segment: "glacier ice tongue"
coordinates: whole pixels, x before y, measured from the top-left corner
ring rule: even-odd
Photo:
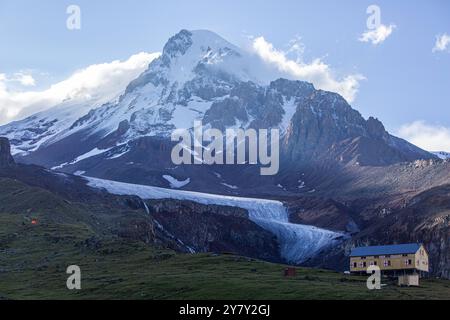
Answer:
[[[288,219],[288,212],[282,202],[273,200],[218,195],[180,190],[173,190],[156,187],[125,183],[89,177],[83,177],[88,181],[88,185],[95,188],[105,189],[109,193],[120,195],[135,195],[143,199],[174,199],[191,201],[206,205],[218,205],[238,207],[248,210],[250,220],[251,220],[263,228],[273,233],[277,238],[280,244],[280,252],[282,257],[287,261],[291,263],[299,264],[313,257],[323,250],[339,243],[344,234],[311,226],[290,223]]]

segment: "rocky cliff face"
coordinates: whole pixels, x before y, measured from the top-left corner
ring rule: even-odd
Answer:
[[[429,254],[431,275],[450,279],[450,184],[441,186],[432,188],[411,197],[404,195],[398,195],[393,198],[387,198],[375,200],[360,199],[348,204],[348,212],[358,213],[356,222],[359,230],[353,233],[352,238],[308,262],[310,266],[322,267],[336,269],[343,271],[348,269],[348,256],[352,248],[356,246],[363,246],[406,243],[423,243]],[[316,215],[319,224],[328,223],[327,216],[323,211],[321,217]],[[310,210],[299,212],[298,216],[309,216]]]
[[[247,211],[239,208],[213,205],[203,205],[189,201],[167,200],[152,200],[147,202],[151,216],[154,218],[160,229],[169,235],[173,235],[179,242],[184,244],[194,252],[205,252],[230,253],[277,262],[281,261],[279,246],[275,236],[249,220]]]
[[[3,137],[0,137],[0,167],[6,167],[14,165],[14,160],[11,155],[11,150],[10,143],[8,139]]]
[[[370,166],[388,165],[405,161],[410,161],[420,158],[434,158],[431,154],[420,149],[407,142],[390,135],[379,120],[371,117],[366,121],[359,112],[351,108],[349,104],[337,94],[318,90],[313,92],[299,101],[284,142],[286,158],[292,161],[322,162],[326,161],[336,163]]]
[[[361,239],[379,239],[378,241],[396,242],[400,243],[409,242],[420,242],[424,244],[429,253],[431,273],[440,277],[450,278],[450,186],[449,184],[433,188],[419,194],[408,200],[398,208],[382,210],[373,219],[370,226],[358,236]]]

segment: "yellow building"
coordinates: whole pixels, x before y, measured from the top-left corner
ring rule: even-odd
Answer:
[[[366,273],[367,268],[372,265],[378,266],[382,271],[387,273],[391,271],[394,273],[398,273],[398,271],[407,272],[429,272],[429,264],[428,253],[422,244],[412,243],[410,244],[405,244],[378,246],[357,247],[352,250],[350,256],[350,271],[357,273]]]

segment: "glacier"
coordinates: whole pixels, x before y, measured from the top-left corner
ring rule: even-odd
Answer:
[[[188,191],[166,189],[158,187],[149,186],[126,183],[83,176],[89,186],[98,189],[105,189],[107,192],[118,195],[134,195],[146,200],[151,199],[171,199],[191,201],[206,205],[217,205],[237,207],[248,210],[249,215],[249,219],[258,225],[274,234],[277,238],[280,245],[280,254],[288,263],[300,264],[315,256],[323,250],[338,244],[346,235],[342,233],[319,228],[312,226],[290,223],[287,209],[282,202],[274,200],[228,196]]]

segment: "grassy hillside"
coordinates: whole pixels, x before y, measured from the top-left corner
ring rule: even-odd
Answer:
[[[210,254],[192,255],[179,254],[159,246],[119,236],[100,221],[92,216],[99,213],[86,204],[72,203],[40,188],[33,188],[19,182],[7,179],[0,182],[0,298],[9,299],[445,299],[450,297],[450,281],[440,280],[423,280],[421,288],[400,288],[385,280],[388,285],[379,291],[367,291],[364,277],[348,276],[333,272],[315,269],[299,268],[297,276],[285,279],[282,275],[285,266],[229,255],[214,255]],[[80,265],[82,272],[82,291],[69,291],[66,287],[66,268],[70,265]],[[32,219],[37,219],[37,224],[31,224]],[[119,213],[111,211],[113,217]],[[136,212],[127,214],[139,216]],[[115,225],[113,218],[111,226]]]
[[[131,244],[106,244],[100,251],[87,254],[74,250],[61,254],[53,254],[50,262],[42,263],[48,253],[32,251],[23,268],[2,273],[2,280],[0,284],[0,294],[3,298],[16,299],[152,299],[444,299],[450,296],[450,281],[423,280],[421,288],[400,288],[390,284],[379,291],[368,291],[365,286],[365,279],[360,277],[346,276],[328,271],[309,269],[299,269],[296,278],[282,278],[283,266],[231,256],[187,255],[177,255]],[[65,267],[70,264],[79,264],[82,270],[82,291],[70,291],[65,288],[66,275]]]
[[[348,276],[333,272],[313,269],[300,268],[295,278],[283,278],[282,273],[284,266],[240,257],[224,255],[180,255],[168,250],[160,249],[138,242],[132,242],[120,239],[99,240],[92,245],[82,239],[90,232],[82,227],[64,225],[30,226],[22,225],[23,218],[17,215],[0,213],[0,240],[2,244],[8,241],[7,247],[2,247],[0,259],[0,296],[9,299],[206,299],[442,299],[450,297],[450,281],[440,280],[422,280],[421,288],[400,288],[384,280],[389,285],[378,291],[370,291],[366,289],[364,277]],[[65,285],[67,277],[65,273],[66,267],[73,264],[80,265],[82,272],[82,291],[68,291]]]

